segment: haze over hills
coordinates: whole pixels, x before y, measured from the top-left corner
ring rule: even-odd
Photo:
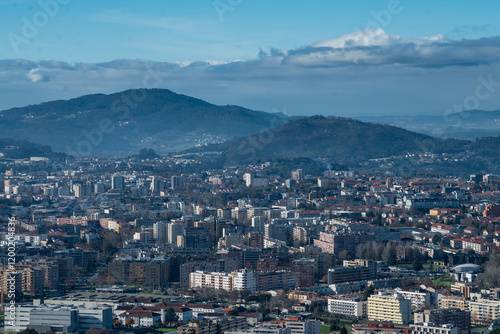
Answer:
[[[388,125],[367,123],[351,119],[332,117],[314,116],[293,121],[279,127],[243,138],[236,139],[223,143],[189,150],[189,152],[221,152],[226,164],[246,164],[277,159],[298,157],[316,159],[322,159],[332,162],[353,165],[367,162],[371,160],[380,161],[396,157],[400,160],[411,156],[448,154],[426,163],[437,164],[455,162],[455,167],[465,172],[469,169],[474,170],[481,169],[486,166],[491,170],[499,170],[496,162],[500,156],[500,136],[486,138],[475,141],[437,138]]]
[[[0,129],[1,137],[6,138],[31,141],[39,144],[51,146],[54,151],[84,155],[125,155],[135,152],[144,147],[152,147],[160,153],[171,152],[203,144],[225,141],[236,137],[240,137],[286,123],[289,119],[284,115],[255,111],[236,106],[217,106],[201,100],[162,89],[149,90],[141,89],[106,95],[102,94],[88,95],[69,100],[62,100],[6,110],[0,112]]]
[[[367,161],[407,155],[421,155],[425,153],[452,155],[445,158],[465,162],[459,168],[480,170],[487,166],[489,170],[498,170],[496,162],[500,156],[500,137],[490,137],[475,141],[439,138],[389,125],[370,123],[344,118],[316,116],[300,118],[251,110],[236,106],[217,106],[202,100],[160,89],[147,90],[131,90],[108,95],[101,94],[89,95],[65,101],[55,101],[0,112],[0,130],[3,138],[9,138],[1,150],[14,157],[38,155],[49,156],[53,154],[51,150],[72,155],[109,156],[130,155],[146,147],[155,149],[160,154],[172,152],[219,152],[219,162],[226,164],[245,164],[260,161],[301,158],[320,160],[353,166]],[[487,122],[499,112],[477,112],[459,116],[471,120]],[[411,117],[401,117],[399,121],[409,126]],[[381,121],[391,119],[375,118]]]
[[[397,126],[411,131],[418,132],[442,138],[448,138],[467,139],[471,140],[488,136],[496,136],[500,135],[500,110],[495,111],[473,110],[469,110],[456,113],[447,113],[440,116],[419,115],[417,116],[373,116],[355,117],[358,119],[367,122]]]
[[[368,123],[346,118],[314,116],[290,122],[282,126],[244,138],[240,138],[216,145],[210,145],[202,150],[224,151],[229,161],[250,163],[257,159],[261,160],[278,159],[287,157],[332,158],[342,162],[359,162],[369,159],[374,159],[404,154],[411,152],[425,152],[429,150],[430,142],[434,151],[442,151],[459,152],[467,141],[434,138],[427,135],[413,132],[393,126]]]

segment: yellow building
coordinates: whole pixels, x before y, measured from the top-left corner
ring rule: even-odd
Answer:
[[[465,297],[451,296],[446,296],[448,297],[440,298],[438,301],[438,309],[457,308],[463,310],[469,310],[469,304]]]
[[[396,296],[391,293],[380,292],[376,295],[373,295],[368,298],[368,319],[376,321],[388,321],[400,324],[407,324],[411,322],[411,301],[400,296]]]
[[[486,325],[492,322],[493,320],[500,319],[500,301],[496,300],[483,299],[479,299],[476,301],[469,301],[469,306],[471,314],[471,322],[474,324],[481,324]]]

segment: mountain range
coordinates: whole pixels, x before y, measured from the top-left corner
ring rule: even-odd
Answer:
[[[188,150],[189,153],[218,152],[225,165],[249,164],[272,160],[296,158],[308,158],[323,161],[327,164],[344,164],[366,168],[393,170],[404,164],[415,170],[425,170],[436,173],[452,172],[456,174],[465,174],[478,171],[500,172],[499,166],[497,162],[500,157],[500,136],[483,138],[475,141],[455,139],[444,139],[414,132],[388,125],[368,123],[346,118],[315,116],[292,121],[284,125],[242,138],[238,138],[226,142]]]
[[[373,116],[355,117],[358,119],[367,122],[397,126],[412,131],[426,134],[443,138],[450,138],[474,140],[475,139],[490,136],[496,136],[500,135],[500,111],[469,110],[453,113],[446,112],[439,116],[418,115],[416,116]]]
[[[40,104],[0,111],[0,137],[19,140],[25,140],[49,146],[55,151],[71,154],[90,155],[127,155],[146,147],[153,148],[158,152],[163,154],[205,144],[224,141],[237,137],[241,137],[286,123],[288,119],[284,114],[255,111],[236,106],[219,106],[194,98],[163,89],[136,89],[108,95],[102,94],[88,95],[64,101],[53,101]]]
[[[0,137],[7,138],[4,146],[0,141],[0,152],[7,152],[10,148],[10,156],[20,157],[22,151],[11,151],[16,147],[21,147],[31,155],[53,155],[50,146],[54,151],[76,155],[109,156],[130,155],[144,148],[152,148],[161,154],[179,152],[206,156],[210,152],[214,153],[223,165],[255,163],[259,161],[308,158],[332,164],[346,164],[352,166],[383,159],[434,154],[433,169],[450,168],[450,161],[454,161],[453,170],[497,170],[500,156],[500,136],[492,136],[474,140],[444,138],[407,130],[393,125],[365,122],[348,118],[315,116],[309,117],[291,117],[278,113],[268,113],[235,106],[217,106],[201,100],[162,89],[144,90],[140,89],[107,95],[101,94],[88,95],[65,101],[54,101],[31,106],[0,111]],[[474,119],[483,121],[497,117],[497,112],[477,112],[464,115],[451,115],[452,119],[468,117],[470,123]],[[389,122],[388,118],[373,118],[369,121]],[[411,117],[403,118],[404,122],[409,122]],[[446,153],[443,162],[439,156]]]

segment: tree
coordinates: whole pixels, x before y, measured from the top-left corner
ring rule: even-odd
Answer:
[[[23,334],[38,334],[38,332],[36,330],[32,329],[26,329],[18,333]]]
[[[365,301],[374,293],[374,286],[372,285],[368,285],[365,289],[364,291],[362,300]]]
[[[320,306],[316,306],[314,309],[313,313],[315,318],[319,318],[321,315],[323,311],[323,308]]]
[[[351,254],[346,250],[344,250],[339,253],[338,258],[340,261],[347,260],[351,260],[352,258]]]
[[[340,331],[340,334],[347,334],[348,333],[346,327],[343,326]]]
[[[423,265],[422,262],[417,259],[415,259],[412,264],[412,269],[415,271],[419,271],[423,269]]]
[[[433,237],[432,239],[432,243],[438,245],[441,241],[442,240],[441,235],[440,233],[436,233]]]
[[[392,251],[389,256],[387,261],[387,265],[392,266],[397,264],[397,256],[395,251]]]
[[[91,327],[87,330],[86,334],[100,334],[99,330],[95,329],[97,328]]]
[[[130,318],[126,320],[125,324],[130,327],[135,324],[135,322],[133,318]]]
[[[228,312],[229,317],[230,316],[238,316],[239,314],[239,313],[238,309],[234,309]]]
[[[179,319],[178,315],[177,315],[172,307],[168,308],[166,313],[165,316],[165,321],[168,322],[175,322],[179,320]]]

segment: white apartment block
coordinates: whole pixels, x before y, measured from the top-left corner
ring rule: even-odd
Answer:
[[[328,299],[328,313],[334,314],[345,315],[351,317],[363,317],[367,315],[367,301],[357,301],[346,299]]]
[[[256,278],[253,271],[244,269],[242,270],[236,271],[231,273],[233,280],[233,290],[239,290],[237,291],[247,290],[251,292],[255,292],[257,290],[256,287]]]
[[[233,285],[233,280],[231,275],[226,273],[214,272],[209,273],[201,271],[196,271],[190,274],[190,279],[189,288],[212,288],[218,290],[232,291]]]
[[[453,325],[448,324],[440,326],[435,326],[435,324],[433,323],[424,323],[422,324],[414,324],[410,325],[411,331],[412,334],[458,334],[459,330],[458,327],[454,327]]]
[[[218,290],[232,291],[236,290],[240,291],[244,290],[248,290],[255,293],[257,284],[255,275],[253,271],[245,269],[234,271],[230,274],[221,272],[212,272],[196,271],[189,274],[189,288],[212,288]]]
[[[437,307],[437,297],[433,296],[431,292],[424,292],[406,291],[400,290],[396,293],[406,299],[410,299],[413,312],[422,310],[426,307]]]

